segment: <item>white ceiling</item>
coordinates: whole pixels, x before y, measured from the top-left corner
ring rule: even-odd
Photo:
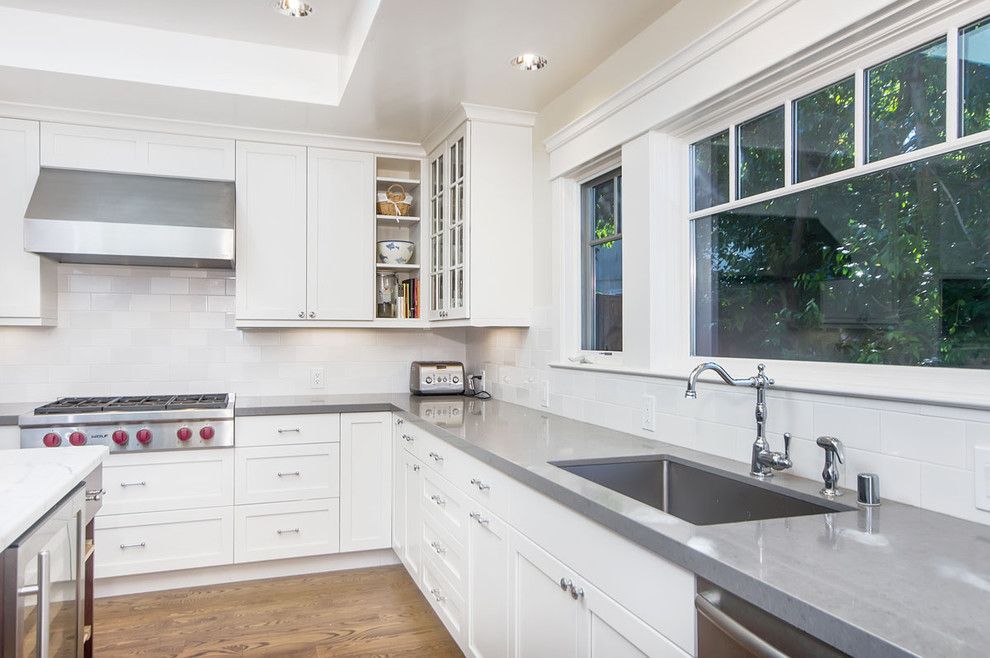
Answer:
[[[338,106],[187,88],[36,70],[22,64],[0,67],[0,100],[195,121],[418,142],[462,101],[537,112],[673,5],[676,0],[623,0],[619,3],[591,0],[382,0]],[[129,8],[130,23],[192,31],[201,20],[197,33],[211,29],[202,8],[214,5],[268,5],[267,0],[214,0],[197,4],[191,0],[131,0],[131,4],[146,8],[145,14]],[[268,7],[271,17],[255,13],[242,27],[226,24],[224,36],[248,40],[268,20],[273,26],[269,44],[285,36],[279,30],[286,20]],[[508,66],[511,56],[531,50],[551,57],[551,67],[538,73],[523,73]],[[107,18],[112,3],[101,0],[47,0],[55,8],[84,5],[89,18]],[[158,24],[150,9],[168,4],[167,18]],[[330,0],[310,0],[320,14]],[[0,5],[27,5],[26,0],[0,0]]]
[[[286,17],[273,12],[273,0],[45,0],[0,0],[0,5],[28,10],[158,29],[169,31],[330,53],[340,54],[345,33],[356,4],[355,0],[308,0],[316,11],[304,19]]]

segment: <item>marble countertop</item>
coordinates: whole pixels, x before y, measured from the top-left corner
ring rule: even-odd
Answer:
[[[107,448],[102,446],[84,446],[55,450],[27,449],[0,450],[0,551],[15,541],[102,462],[108,453]]]
[[[499,401],[479,401],[466,398],[423,398],[406,395],[369,395],[272,397],[238,397],[235,414],[246,415],[392,410],[475,457],[645,547],[852,655],[887,656],[985,656],[990,643],[990,627],[977,620],[990,619],[990,527],[888,501],[879,507],[819,515],[698,527],[548,464],[558,460],[655,454],[671,455],[737,474],[748,472],[748,463],[733,461]],[[820,498],[821,483],[778,473],[769,486]],[[848,490],[838,501],[854,505],[855,493]],[[749,445],[739,444],[740,460],[749,458]]]

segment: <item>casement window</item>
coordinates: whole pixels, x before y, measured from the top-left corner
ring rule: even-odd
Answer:
[[[621,167],[591,180],[581,185],[582,253],[582,321],[581,350],[607,353],[622,352],[622,238]]]
[[[690,147],[692,223],[695,259],[693,354],[703,356],[990,369],[990,19],[983,19],[880,61],[872,62],[811,92],[702,133]]]

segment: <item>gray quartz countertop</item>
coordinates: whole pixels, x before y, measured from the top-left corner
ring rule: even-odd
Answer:
[[[0,403],[0,427],[7,426],[18,425],[18,417],[22,414],[30,412],[39,405],[30,403]]]
[[[548,464],[558,460],[656,454],[671,455],[737,474],[746,474],[749,465],[507,403],[460,398],[422,398],[406,395],[367,395],[276,397],[238,397],[235,414],[251,415],[392,410],[466,452],[582,514],[846,652],[858,656],[985,656],[990,646],[990,611],[990,527],[888,501],[877,508],[819,515],[698,527]],[[781,473],[768,485],[818,497],[819,483]],[[748,459],[750,446],[740,443],[740,459]],[[855,493],[847,491],[840,502],[853,503]]]

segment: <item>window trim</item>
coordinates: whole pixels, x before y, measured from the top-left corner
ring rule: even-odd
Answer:
[[[621,350],[604,351],[587,349],[583,347],[586,337],[594,334],[593,318],[590,311],[594,303],[593,278],[593,247],[608,242],[622,239],[622,219],[620,214],[621,202],[621,186],[617,191],[614,202],[614,209],[617,220],[618,232],[602,238],[592,238],[590,232],[593,220],[592,196],[594,187],[602,183],[621,177],[622,168],[621,163],[593,177],[582,180],[579,184],[580,194],[579,214],[580,218],[580,317],[579,352],[588,355],[595,355],[599,358],[606,358],[622,354]]]

